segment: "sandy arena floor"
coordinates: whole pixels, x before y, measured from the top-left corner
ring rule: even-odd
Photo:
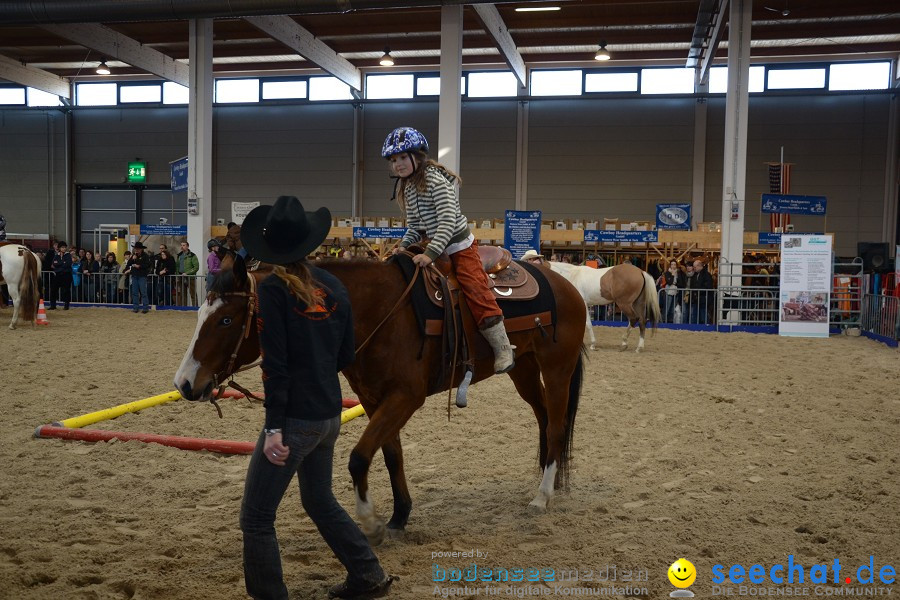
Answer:
[[[400,576],[389,598],[426,600],[463,584],[434,584],[434,567],[525,568],[574,570],[593,581],[564,582],[566,590],[598,594],[612,586],[646,588],[646,596],[613,589],[614,597],[661,598],[673,590],[664,572],[678,556],[690,559],[700,573],[692,589],[700,597],[710,597],[713,565],[787,564],[789,554],[803,566],[840,560],[843,577],[874,556],[875,567],[900,564],[900,485],[898,481],[900,405],[897,351],[864,338],[796,339],[768,335],[695,333],[661,330],[648,339],[645,355],[616,351],[620,330],[596,328],[600,350],[591,353],[576,427],[574,468],[569,491],[561,493],[547,513],[535,516],[524,509],[537,490],[537,428],[530,411],[504,376],[478,384],[470,391],[470,408],[446,414],[446,395],[432,397],[404,429],[406,465],[415,506],[406,535],[376,548],[386,570]],[[50,312],[50,328],[6,330],[10,310],[0,312],[4,417],[0,427],[0,599],[238,599],[244,596],[238,512],[248,457],[184,451],[140,442],[85,443],[32,438],[38,425],[168,391],[194,327],[194,314],[169,312],[138,315],[123,310],[77,309]],[[262,424],[263,410],[242,400],[225,400],[221,421],[212,406],[177,401],[91,427],[252,441]],[[298,490],[292,487],[281,508],[278,525],[287,584],[295,599],[325,599],[327,587],[343,578],[342,570],[300,507]],[[339,500],[352,511],[354,499],[345,463],[366,422],[363,417],[346,425],[337,446],[335,487]],[[559,581],[542,584],[472,584],[462,597],[564,595]],[[387,514],[392,504],[386,471],[378,455],[371,478],[374,501]],[[472,550],[487,556],[440,558],[434,553]],[[258,370],[239,377],[250,389],[261,389]],[[646,581],[624,581],[626,572],[646,574]]]

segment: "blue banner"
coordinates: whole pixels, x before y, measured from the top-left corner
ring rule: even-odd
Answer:
[[[768,244],[780,245],[781,241],[782,233],[759,232],[759,239],[758,243],[761,245]]]
[[[353,238],[364,238],[368,239],[377,238],[402,238],[408,229],[404,228],[380,227],[354,227],[352,235]]]
[[[658,242],[658,236],[656,231],[630,231],[608,230],[584,230],[584,242]]]
[[[520,259],[527,250],[534,250],[540,253],[540,231],[542,220],[542,211],[521,211],[507,210],[505,214],[504,235],[504,246],[511,252],[513,259]]]
[[[656,219],[657,229],[691,230],[691,204],[657,204],[656,213]]]
[[[140,227],[140,235],[175,236],[187,236],[187,225],[142,225]]]
[[[822,216],[826,215],[827,200],[825,196],[788,195],[770,194],[762,194],[762,205],[761,210],[765,213],[775,213],[798,214]]]
[[[170,163],[171,173],[171,192],[186,190],[188,186],[188,157],[184,157]]]

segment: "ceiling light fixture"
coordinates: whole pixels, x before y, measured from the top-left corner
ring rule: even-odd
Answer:
[[[594,59],[600,61],[607,61],[611,59],[611,56],[609,52],[606,48],[606,41],[604,40],[600,42],[600,47],[596,54],[595,53]]]
[[[105,60],[102,60],[96,69],[96,73],[100,75],[110,75],[111,72]]]
[[[389,47],[385,47],[384,54],[379,61],[379,65],[388,67],[394,65],[394,60],[390,55],[390,51]]]
[[[558,11],[562,8],[558,6],[540,6],[538,7],[521,7],[515,8],[515,12],[533,12],[554,11]]]

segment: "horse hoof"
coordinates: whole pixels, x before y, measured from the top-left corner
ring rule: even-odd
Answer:
[[[620,345],[620,351],[625,351],[627,350],[627,346],[626,345],[622,345],[621,347]]]
[[[593,351],[597,350],[596,349],[596,346],[593,344],[590,345],[590,350]]]
[[[527,507],[528,514],[537,515],[546,513],[547,509],[547,505],[536,500],[533,500]]]
[[[367,538],[371,546],[379,546],[383,541],[386,534],[386,529],[384,521],[380,519],[378,519],[373,527],[369,530],[364,528],[363,531]]]
[[[641,349],[640,347],[635,350],[635,353],[641,353],[642,351],[642,347]]]

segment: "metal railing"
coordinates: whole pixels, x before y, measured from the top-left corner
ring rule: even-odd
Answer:
[[[780,279],[777,263],[735,263],[730,265],[724,260],[720,265],[717,290],[677,289],[676,294],[669,294],[665,288],[658,290],[658,296],[662,317],[660,323],[695,325],[708,325],[716,327],[751,326],[776,327],[779,322],[780,298]],[[857,258],[850,262],[835,262],[833,266],[832,288],[830,298],[830,327],[837,328],[860,327],[864,289],[863,262]],[[627,322],[626,316],[614,305],[591,308],[592,320],[611,323]]]
[[[133,305],[131,276],[118,273],[93,273],[80,275],[77,285],[70,276],[68,288],[70,302],[80,304],[103,305]],[[180,275],[160,276],[154,275],[147,276],[147,304],[159,307],[196,307],[206,298],[206,285],[204,276],[196,275]],[[42,272],[42,295],[46,303],[51,304],[51,293],[57,292],[56,303],[63,302],[64,292],[53,285],[54,273]]]
[[[900,298],[893,296],[866,294],[863,298],[862,303],[861,330],[877,338],[881,338],[895,342],[900,339]]]

